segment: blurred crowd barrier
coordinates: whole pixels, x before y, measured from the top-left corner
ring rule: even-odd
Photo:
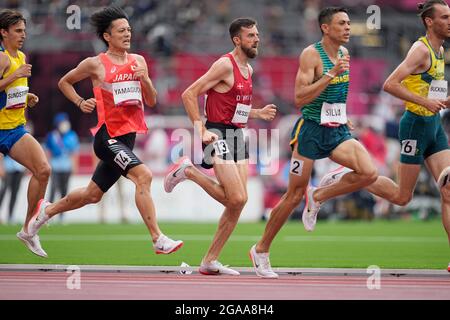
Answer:
[[[62,112],[69,113],[73,128],[83,140],[89,139],[89,128],[94,126],[96,122],[96,116],[92,114],[83,114],[61,94],[58,88],[57,84],[61,76],[73,68],[90,53],[68,52],[61,53],[53,52],[39,53],[29,53],[29,61],[33,66],[33,76],[30,80],[31,91],[41,97],[41,103],[34,109],[29,109],[28,116],[34,124],[34,132],[36,137],[44,137],[52,127],[52,117],[47,116]],[[155,108],[145,108],[148,115],[186,115],[181,99],[182,92],[192,83],[207,71],[212,64],[219,56],[215,55],[183,53],[164,58],[154,58],[144,52],[140,52],[145,57],[149,67],[150,75],[158,92],[158,101]],[[262,56],[251,62],[254,69],[253,82],[253,107],[258,108],[270,103],[277,104],[280,115],[299,114],[293,104],[294,96],[294,84],[298,66],[298,57],[290,57],[280,56],[266,57]],[[371,109],[376,100],[388,66],[385,60],[370,58],[353,58],[351,62],[351,80],[348,101],[348,114],[359,115],[371,113]],[[86,98],[93,96],[90,81],[85,81],[76,85],[80,95]],[[153,127],[154,123],[150,118],[149,127]]]

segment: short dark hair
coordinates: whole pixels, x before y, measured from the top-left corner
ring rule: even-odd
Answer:
[[[0,29],[3,29],[8,30],[10,26],[14,25],[19,22],[22,21],[26,24],[26,20],[20,12],[15,10],[8,9],[4,9],[0,11]],[[0,33],[0,41],[3,40],[3,39]]]
[[[125,19],[129,21],[129,17],[121,8],[114,6],[110,7],[107,7],[95,13],[91,17],[91,26],[95,27],[97,36],[104,42],[107,47],[109,45],[102,35],[106,32],[110,33],[112,22],[118,19]]]
[[[337,13],[342,12],[348,14],[348,10],[346,8],[342,7],[326,7],[320,11],[318,18],[319,27],[323,35],[323,32],[320,25],[324,24],[328,24],[332,21],[332,17]]]
[[[423,3],[419,3],[417,6],[419,13],[418,15],[420,16],[425,27],[426,29],[427,27],[426,23],[424,19],[428,17],[433,19],[435,11],[435,7],[434,7],[436,4],[448,6],[448,4],[443,0],[427,0],[427,1]]]
[[[253,27],[253,26],[257,25],[257,21],[252,18],[237,18],[230,24],[229,31],[230,36],[233,43],[234,44],[233,38],[239,35],[242,27],[249,28]]]

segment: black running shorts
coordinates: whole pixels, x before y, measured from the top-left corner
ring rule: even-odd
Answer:
[[[210,131],[218,135],[219,140],[207,145],[203,144],[203,151],[204,155],[201,167],[208,169],[213,168],[213,156],[216,155],[222,159],[227,160],[233,160],[236,162],[240,160],[249,159],[249,147],[248,142],[245,138],[243,130],[237,127],[220,123],[215,123],[207,121],[205,127]]]
[[[96,134],[94,140],[94,149],[95,153],[100,160],[93,175],[92,179],[105,194],[111,187],[119,179],[121,175],[126,176],[130,169],[142,163],[132,151],[135,143],[136,133],[131,133],[113,138],[112,139],[108,133],[105,125],[103,125]]]

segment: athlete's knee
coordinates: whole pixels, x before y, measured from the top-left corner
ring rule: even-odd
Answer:
[[[229,208],[239,210],[243,208],[247,202],[248,201],[248,197],[247,194],[243,193],[242,194],[238,193],[236,193],[231,196],[228,202],[228,206]]]
[[[95,191],[86,189],[84,195],[84,199],[87,204],[95,204],[101,201],[102,198],[104,193],[100,191]]]
[[[400,206],[406,206],[412,199],[413,195],[411,194],[404,194],[399,196],[393,200],[393,203]]]
[[[360,178],[360,179],[366,186],[370,185],[376,181],[378,177],[378,172],[375,166],[371,165],[369,166],[367,166],[360,169],[357,173]]]
[[[38,165],[35,170],[34,175],[38,181],[48,181],[49,178],[51,174],[51,168],[48,162],[44,161]]]
[[[305,189],[304,187],[298,187],[291,190],[288,190],[288,191],[285,196],[285,199],[291,207],[296,207],[300,204],[302,200],[304,195]]]
[[[374,167],[368,172],[366,177],[368,185],[369,185],[373,183],[377,180],[378,176],[378,170]]]
[[[150,186],[152,182],[153,177],[152,173],[146,166],[142,166],[140,169],[138,174],[135,180],[136,185],[141,186]]]
[[[440,188],[440,190],[442,202],[446,203],[450,203],[450,185],[448,182],[447,184]]]
[[[441,196],[443,202],[450,202],[450,167],[446,167],[441,173],[438,179],[437,183],[440,190]]]

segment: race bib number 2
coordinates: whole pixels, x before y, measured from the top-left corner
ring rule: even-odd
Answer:
[[[291,160],[290,173],[294,175],[301,176],[302,176],[303,168],[303,166],[304,162],[300,160],[293,158]]]

